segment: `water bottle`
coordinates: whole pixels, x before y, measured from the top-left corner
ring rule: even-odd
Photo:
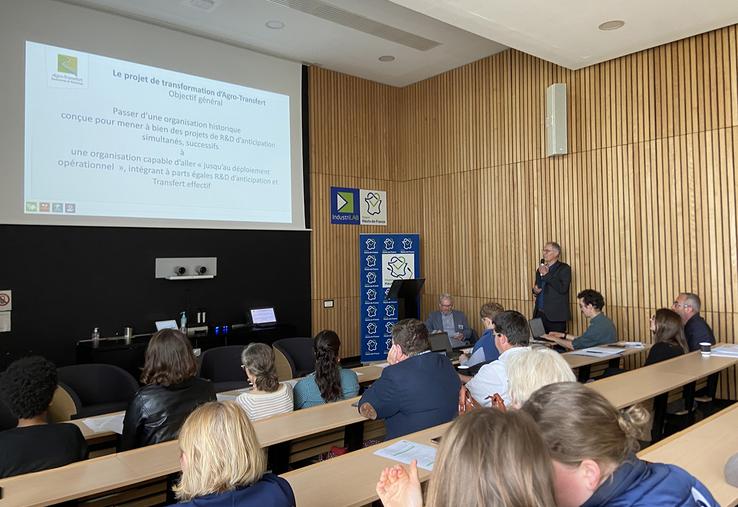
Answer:
[[[93,348],[97,348],[99,346],[100,336],[99,328],[95,327],[91,335],[92,344]]]
[[[187,333],[187,316],[186,311],[182,311],[180,314],[180,331],[186,335]]]

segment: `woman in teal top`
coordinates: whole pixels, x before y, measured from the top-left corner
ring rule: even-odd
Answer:
[[[308,375],[296,384],[293,392],[295,409],[306,408],[357,396],[359,390],[359,386],[357,374],[351,370],[341,368],[339,355],[340,339],[334,331],[328,330],[323,330],[316,335],[314,341],[314,349],[316,364],[316,371]]]

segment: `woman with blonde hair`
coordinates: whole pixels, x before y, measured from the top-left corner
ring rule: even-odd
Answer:
[[[650,322],[650,328],[653,340],[653,345],[649,352],[645,365],[648,365],[676,357],[689,352],[688,347],[684,333],[683,324],[681,318],[677,313],[670,309],[663,308],[656,311]]]
[[[275,365],[275,357],[273,349],[268,345],[261,343],[252,343],[247,346],[242,353],[242,368],[254,388],[239,395],[236,400],[245,411],[249,417],[253,421],[279,414],[293,411],[293,392],[290,384],[279,382]]]
[[[187,502],[181,505],[204,507],[230,507],[234,505],[252,506],[291,507],[295,505],[294,493],[287,481],[271,473],[266,473],[267,458],[257,439],[253,426],[246,415],[235,402],[209,402],[195,410],[185,421],[179,437],[180,457],[182,472],[181,480],[174,488],[178,500]]]
[[[575,382],[576,378],[571,368],[564,358],[557,352],[546,347],[534,347],[512,357],[507,364],[508,384],[508,392],[510,397],[512,408],[520,408],[536,390],[546,385],[561,382]]]
[[[536,422],[552,458],[555,477],[556,502],[559,507],[634,506],[687,506],[702,507],[718,505],[705,486],[683,469],[673,465],[644,462],[637,458],[638,439],[642,437],[649,420],[648,412],[636,405],[620,412],[601,395],[590,388],[575,382],[567,382],[548,385],[536,391],[522,407]]]
[[[496,506],[513,507],[554,507],[553,480],[550,457],[533,421],[528,415],[519,411],[505,412],[489,408],[482,408],[456,419],[445,434],[436,458],[428,489],[425,505],[431,507],[458,505],[468,507]],[[423,507],[423,501],[416,463],[413,461],[408,470],[400,464],[382,471],[376,490],[385,507]]]

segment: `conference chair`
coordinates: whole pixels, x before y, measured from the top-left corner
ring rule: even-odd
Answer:
[[[76,419],[125,410],[138,389],[140,385],[131,374],[119,367],[107,364],[80,364],[58,368],[59,384],[63,384],[76,404],[76,414],[71,418]]]
[[[199,376],[212,382],[217,393],[220,392],[250,387],[245,373],[242,368],[241,357],[245,345],[233,345],[231,346],[223,346],[205,350],[202,354]]]
[[[70,421],[77,412],[77,407],[82,404],[70,388],[60,382],[55,391],[50,405],[48,409],[48,418],[50,423],[54,423]]]
[[[292,338],[286,338],[274,341],[273,346],[275,354],[275,363],[279,380],[282,381],[305,376],[315,370],[315,358],[313,348],[313,339],[308,337],[296,337]]]

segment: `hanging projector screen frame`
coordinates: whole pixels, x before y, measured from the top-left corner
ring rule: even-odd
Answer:
[[[0,223],[24,225],[53,225],[222,229],[305,230],[308,203],[307,178],[303,164],[305,138],[308,133],[303,122],[306,86],[302,65],[260,54],[230,45],[106,13],[72,5],[45,0],[27,1],[0,6],[0,55],[5,64],[0,77],[0,86],[6,98],[0,105],[0,150],[5,154],[0,187]],[[27,41],[59,47],[231,84],[289,96],[290,173],[291,219],[289,223],[161,218],[121,217],[30,214],[24,213],[25,49]]]

